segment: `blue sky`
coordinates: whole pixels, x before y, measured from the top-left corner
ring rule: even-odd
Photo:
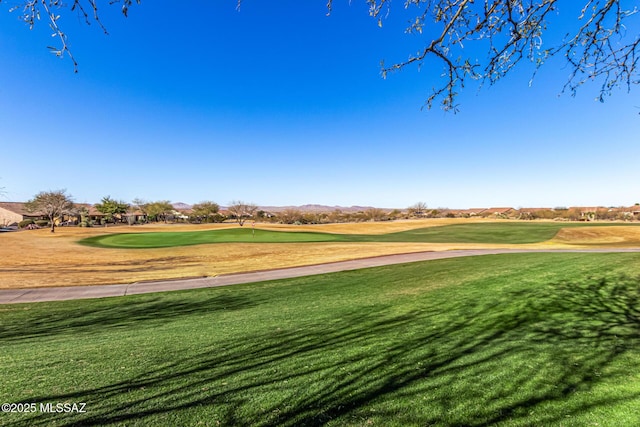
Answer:
[[[115,7],[102,7],[103,20],[110,33],[106,37],[96,25],[85,26],[73,15],[64,15],[61,22],[69,35],[71,48],[80,66],[76,75],[70,61],[55,59],[45,47],[55,42],[44,22],[31,32],[3,2],[0,11],[0,185],[6,189],[5,200],[24,201],[43,190],[66,188],[77,202],[95,203],[107,195],[127,201],[137,198],[193,203],[210,199],[224,205],[235,198],[263,205],[366,205],[403,208],[421,200],[431,207],[545,206],[630,205],[640,201],[638,173],[640,123],[638,91],[617,90],[603,104],[594,101],[598,86],[588,84],[576,97],[558,96],[569,70],[553,61],[540,71],[529,88],[531,68],[523,67],[495,86],[479,89],[471,84],[460,96],[461,112],[455,115],[438,109],[420,110],[430,91],[439,81],[440,64],[428,63],[420,70],[409,68],[381,79],[379,62],[403,61],[427,39],[402,33],[407,18],[403,9],[393,9],[381,29],[369,15],[363,1],[336,2],[331,16],[326,16],[325,1],[244,2],[238,12],[233,1],[194,1],[177,3],[160,0],[133,7],[125,20]],[[559,14],[560,25],[574,18]]]

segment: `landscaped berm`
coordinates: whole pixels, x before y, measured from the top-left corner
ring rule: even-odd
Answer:
[[[447,426],[640,426],[640,253],[522,253],[438,260],[228,287],[100,299],[0,306],[0,362],[2,377],[0,425],[15,426],[215,426],[219,425],[284,426],[312,425]],[[252,228],[216,228],[200,234],[155,235],[159,232],[201,233],[193,228],[139,227],[127,236],[128,228],[91,230],[63,229],[54,236],[40,231],[2,234],[1,252],[19,251],[3,264],[0,281],[18,287],[21,267],[30,287],[49,276],[56,284],[65,273],[82,285],[84,278],[121,270],[112,282],[153,269],[165,274],[185,272],[175,265],[189,261],[201,268],[211,262],[214,270],[238,257],[236,268],[264,268],[270,258],[278,266],[393,252],[468,247],[578,248],[640,246],[640,228],[623,225],[590,227],[552,223],[439,224],[430,230],[425,222],[385,224],[386,229],[360,225],[348,229],[330,228],[258,229],[251,242],[233,243],[249,239]]]

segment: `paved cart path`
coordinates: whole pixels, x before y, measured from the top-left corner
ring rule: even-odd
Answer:
[[[557,253],[577,252],[586,253],[640,252],[640,248],[623,249],[553,250],[485,249],[418,252],[403,254],[389,255],[314,265],[216,276],[191,279],[179,279],[148,282],[139,282],[128,284],[33,288],[0,290],[0,304],[38,302],[110,297],[122,296],[146,293],[214,287],[306,276],[396,264],[459,257],[498,254],[521,253]]]

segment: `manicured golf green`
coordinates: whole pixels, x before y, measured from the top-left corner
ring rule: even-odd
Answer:
[[[401,232],[378,235],[362,235],[309,232],[296,232],[274,231],[246,228],[239,228],[203,231],[143,233],[124,233],[93,237],[81,240],[81,244],[97,247],[112,248],[156,248],[218,243],[282,243],[305,242],[401,242],[450,243],[482,243],[511,244],[534,243],[550,240],[562,227],[613,225],[609,223],[594,224],[562,223],[495,222],[491,223],[460,224],[416,229]]]
[[[254,230],[247,228],[234,228],[228,229],[201,231],[177,232],[127,233],[97,236],[81,240],[79,243],[90,246],[99,247],[122,248],[153,248],[183,246],[217,243],[227,243],[231,242],[240,243],[282,243],[307,242],[345,241],[342,235],[323,233],[301,232],[283,232],[263,230]]]
[[[456,426],[502,425],[507,426],[631,426],[640,424],[640,254],[537,254],[483,256],[424,262],[247,285],[106,299],[0,306],[0,403],[86,403],[86,413],[0,413],[0,426],[105,426],[218,425],[293,426],[303,425]]]

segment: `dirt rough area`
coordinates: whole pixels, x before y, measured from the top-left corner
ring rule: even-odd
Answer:
[[[568,243],[580,245],[595,245],[618,246],[640,246],[640,227],[634,226],[599,226],[601,227],[585,228],[581,227],[561,229],[552,241],[559,243],[559,244]]]

